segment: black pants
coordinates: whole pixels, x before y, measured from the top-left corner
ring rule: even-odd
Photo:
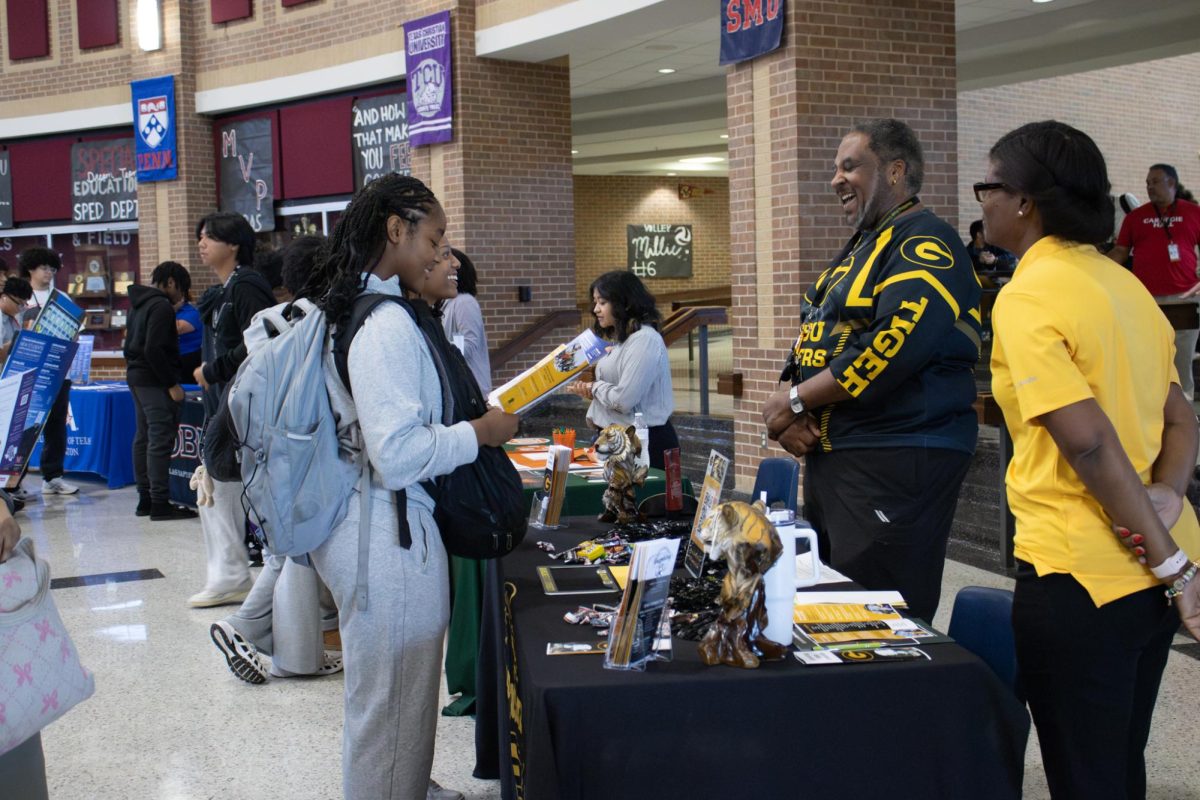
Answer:
[[[649,463],[652,468],[664,469],[664,451],[680,447],[678,436],[669,420],[662,425],[648,427],[648,442],[643,445],[649,447]]]
[[[1083,586],[1071,575],[1051,573],[1039,578],[1029,564],[1019,561],[1014,599],[1013,622],[1019,671],[1037,731],[1050,793],[1055,800],[1140,800],[1146,796],[1145,750],[1160,682],[1173,637],[1181,622],[1174,607],[1165,603],[1162,588],[1146,589],[1097,608]]]
[[[182,408],[180,404],[172,400],[166,388],[155,387],[131,386],[136,414],[136,433],[132,444],[134,473],[139,495],[149,496],[154,505],[169,503],[169,468],[171,456],[176,443],[178,424]]]
[[[65,379],[55,400],[42,430],[43,444],[40,459],[40,468],[44,482],[63,476],[67,441],[67,422],[71,381]]]
[[[869,590],[899,590],[907,602],[910,615],[931,621],[939,605],[946,546],[961,485],[972,457],[962,451],[922,448],[875,448],[844,450],[806,455],[804,487],[804,514],[817,531],[822,559]]]

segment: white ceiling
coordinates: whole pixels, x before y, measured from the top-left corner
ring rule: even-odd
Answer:
[[[581,15],[565,16],[581,4],[538,15],[545,18],[520,26],[520,36],[493,36],[483,31],[477,41],[480,55],[517,60],[540,61],[567,56],[570,64],[576,174],[727,174],[725,134],[725,68],[718,65],[720,4],[715,0],[604,0],[628,10],[608,19],[586,19]],[[956,0],[958,79],[960,91],[1200,51],[1200,0],[1054,0],[1042,4],[1026,0]],[[710,163],[680,162],[687,158],[721,159]],[[673,74],[659,74],[661,68],[675,69]]]

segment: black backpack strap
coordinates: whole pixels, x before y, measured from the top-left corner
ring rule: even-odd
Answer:
[[[408,312],[419,329],[414,310],[406,300],[398,296],[378,293],[360,294],[355,300],[347,323],[339,327],[333,337],[333,355],[339,379],[353,398],[353,394],[348,372],[348,353],[353,339],[372,312],[381,304],[387,302],[395,302]],[[404,488],[395,492],[395,502],[400,546],[405,549],[410,549],[412,543],[411,530],[407,520],[407,493]]]

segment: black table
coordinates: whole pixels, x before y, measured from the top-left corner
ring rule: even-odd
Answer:
[[[546,642],[586,640],[595,634],[561,621],[564,610],[615,595],[545,597],[535,578],[535,566],[551,561],[533,545],[539,538],[567,546],[607,526],[573,519],[568,534],[531,531],[523,545],[505,560],[488,563],[481,642],[476,737],[478,777],[501,778],[504,798],[632,798],[831,797],[1019,798],[1030,719],[1025,710],[983,662],[954,643],[927,646],[932,662],[805,667],[792,658],[748,671],[702,665],[695,644],[675,639],[673,662],[651,664],[644,674],[603,670],[600,655],[545,656]]]

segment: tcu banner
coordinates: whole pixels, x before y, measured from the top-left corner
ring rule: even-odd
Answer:
[[[406,23],[404,29],[407,81],[407,98],[408,136],[410,147],[451,141],[452,136],[452,111],[450,17],[449,12],[445,11]]]
[[[780,46],[784,17],[784,0],[722,0],[721,35],[719,64],[724,65],[733,64],[751,59],[776,49]]]
[[[176,116],[173,75],[131,82],[131,89],[135,134],[137,181],[151,181],[172,180],[177,177]]]

